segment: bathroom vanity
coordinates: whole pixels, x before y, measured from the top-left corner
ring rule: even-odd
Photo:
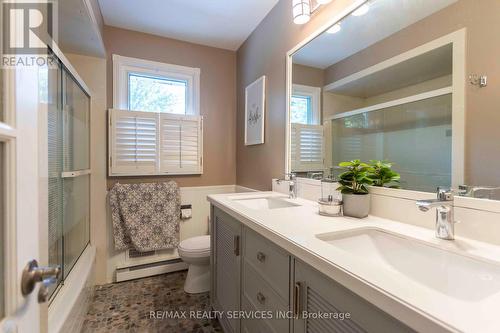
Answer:
[[[319,216],[316,203],[302,199],[289,199],[281,194],[272,192],[257,192],[249,194],[210,195],[212,234],[211,274],[212,278],[211,305],[215,311],[221,311],[220,321],[226,332],[411,332],[415,331],[436,332],[474,331],[476,320],[481,320],[482,332],[493,331],[498,323],[494,314],[494,304],[500,304],[496,294],[500,273],[498,266],[476,255],[483,253],[498,255],[498,247],[474,241],[461,239],[451,242],[436,239],[431,230],[370,216],[361,220],[343,217],[335,218]],[[464,290],[459,284],[478,287]]]

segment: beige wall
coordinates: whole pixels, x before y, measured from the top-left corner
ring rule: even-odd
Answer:
[[[295,84],[317,87],[321,87],[321,89],[324,85],[324,76],[325,75],[324,70],[317,68],[312,67],[298,64],[293,64],[292,73],[292,82]]]
[[[201,114],[204,118],[204,175],[198,176],[108,177],[108,187],[118,180],[122,183],[135,182],[152,182],[172,179],[178,182],[179,186],[198,186],[236,184],[235,144],[236,74],[236,52],[209,47],[117,28],[105,26],[104,31],[104,38],[107,51],[107,74],[108,78],[107,87],[107,106],[111,109],[113,102],[112,86],[112,54],[192,67],[201,68],[201,92],[200,103]],[[106,142],[105,137],[102,142]]]
[[[321,9],[311,20],[308,24],[301,26],[293,24],[291,14],[291,0],[280,0],[239,49],[237,64],[238,73],[237,88],[238,103],[237,116],[237,184],[257,189],[266,190],[271,189],[271,178],[276,177],[282,177],[285,169],[285,129],[286,107],[286,53],[301,41],[308,36],[347,6],[352,4],[354,0],[337,0]],[[266,98],[265,144],[252,146],[244,146],[244,95],[245,87],[263,74],[267,76]]]
[[[106,59],[92,57],[66,53],[65,55],[89,88],[91,92],[91,153],[90,157],[91,167],[91,197],[90,236],[91,242],[96,248],[96,284],[106,283],[107,253],[106,214],[106,145],[102,143],[105,142],[107,118],[106,114]]]
[[[465,182],[469,184],[482,185],[500,185],[500,132],[497,127],[500,122],[500,113],[498,109],[500,104],[499,86],[500,82],[500,43],[498,39],[500,32],[500,0],[461,0],[456,3],[368,48],[326,69],[326,82],[332,82],[389,58],[459,29],[466,27],[467,31],[466,52],[467,74],[488,74],[488,87],[480,89],[471,85],[466,85],[466,140],[465,163]]]

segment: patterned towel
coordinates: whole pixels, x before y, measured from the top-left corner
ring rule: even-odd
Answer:
[[[110,192],[110,200],[115,250],[135,249],[140,252],[164,249],[177,247],[179,243],[180,193],[176,182],[172,181],[165,183],[115,184]]]

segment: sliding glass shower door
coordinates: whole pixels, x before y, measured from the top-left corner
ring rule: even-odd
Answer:
[[[63,199],[64,204],[63,209],[64,213],[63,226],[63,253],[64,259],[63,278],[66,278],[89,241],[90,195],[90,162],[89,158],[90,110],[90,99],[67,71],[63,72],[63,132],[64,136],[63,143],[63,182],[64,186]]]
[[[89,242],[90,192],[90,98],[64,67],[60,65],[46,70],[46,88],[47,118],[48,140],[47,144],[48,158],[48,210],[49,232],[49,265],[58,265],[63,269],[57,285],[53,286],[51,292],[55,291],[60,284],[68,275]]]

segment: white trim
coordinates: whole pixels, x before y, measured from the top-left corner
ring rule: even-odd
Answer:
[[[17,163],[17,145],[18,131],[15,125],[17,121],[16,116],[16,92],[15,87],[16,73],[13,68],[12,70],[4,70],[3,92],[5,101],[3,113],[4,122],[0,122],[0,143],[3,144],[3,154],[2,158],[5,162],[1,169],[3,181],[3,217],[3,233],[0,246],[3,246],[3,274],[1,283],[3,283],[3,297],[0,301],[4,303],[4,316],[0,318],[0,329],[2,329],[4,324],[16,310],[21,301],[20,296],[17,290],[18,286],[17,231],[17,215],[16,211],[17,185],[17,177],[19,165]]]
[[[297,84],[293,84],[292,91],[292,95],[306,96],[311,98],[312,123],[309,125],[321,125],[321,93],[322,89],[321,87],[317,87]]]
[[[375,111],[392,107],[405,104],[423,100],[435,97],[451,94],[454,92],[451,86],[426,92],[420,94],[414,95],[391,101],[370,106],[357,109],[333,115],[324,119],[326,120],[339,119],[363,113]]]
[[[89,88],[68,59],[60,49],[56,43],[54,42],[52,46],[52,50],[55,55],[56,55],[67,70],[74,78],[77,82],[82,88],[87,95],[92,96],[91,90]]]
[[[127,57],[114,54],[112,55],[113,67],[113,108],[127,110],[129,109],[128,100],[128,82],[127,77],[128,73],[135,73],[183,80],[188,82],[186,108],[186,115],[200,115],[200,81],[201,69],[170,64],[136,58]],[[132,110],[135,111],[142,111],[140,110]]]
[[[84,5],[88,13],[90,20],[91,21],[93,30],[94,30],[98,37],[98,41],[100,45],[102,53],[101,55],[105,56],[106,54],[106,50],[101,31],[100,26],[97,19],[96,14],[91,3],[91,0],[83,0]],[[96,6],[99,6],[98,2]],[[95,0],[96,2],[99,0]],[[102,16],[100,12],[99,14]]]
[[[311,34],[288,51],[286,55],[286,108],[285,131],[285,172],[288,173],[291,165],[290,138],[290,134],[291,130],[290,125],[290,106],[293,82],[292,81],[293,54],[298,51],[304,46],[324,32],[332,26],[347,16],[353,11],[368,1],[369,0],[351,0],[348,4],[339,10],[337,14],[333,16]]]
[[[452,86],[453,90],[452,101],[452,171],[452,187],[456,188],[460,185],[464,183],[465,177],[465,106],[466,84],[466,39],[467,29],[465,28],[443,37],[443,44],[447,38],[453,42],[453,53]]]

